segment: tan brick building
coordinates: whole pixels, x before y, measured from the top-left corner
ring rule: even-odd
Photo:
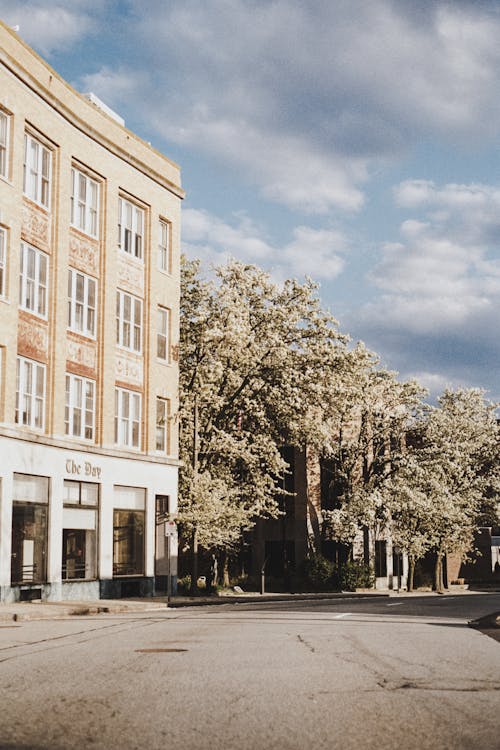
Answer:
[[[151,593],[166,574],[164,525],[157,523],[176,510],[178,461],[176,421],[178,382],[179,273],[180,175],[178,167],[126,129],[120,119],[95,98],[79,95],[5,25],[0,24],[0,589],[2,601],[31,598],[62,599]],[[176,539],[170,540],[175,561]]]

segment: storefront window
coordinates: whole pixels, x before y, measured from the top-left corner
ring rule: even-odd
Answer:
[[[62,568],[62,580],[96,579],[96,536],[98,495],[99,485],[92,483],[65,480],[64,486],[63,533]]]
[[[95,566],[95,531],[82,529],[63,529],[63,542],[62,575],[62,580],[87,579],[93,579],[96,577]]]
[[[46,581],[47,518],[47,509],[49,490],[49,478],[15,473],[13,487],[12,532],[12,550],[11,583],[16,584],[42,583]]]
[[[145,517],[144,511],[130,510],[114,510],[113,561],[113,575],[117,576],[132,575],[144,575],[144,539]]]

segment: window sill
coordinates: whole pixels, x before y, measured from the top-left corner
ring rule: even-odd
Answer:
[[[28,314],[33,317],[45,322],[48,323],[48,316],[46,315],[42,315],[21,305],[19,305],[19,310]]]
[[[86,446],[95,445],[96,441],[94,438],[90,439],[85,438],[68,434],[64,434],[64,439],[76,444],[80,444]]]
[[[135,453],[140,453],[142,448],[138,447],[130,446],[116,443],[114,443],[115,448],[119,450],[128,451]]]
[[[89,232],[88,232],[74,224],[70,223],[70,228],[75,231],[82,235],[86,238],[88,238],[95,242],[99,242],[99,235],[94,235]]]
[[[118,247],[118,251],[119,255],[130,260],[136,265],[140,267],[144,267],[144,259],[142,258],[138,258],[130,253]]]
[[[44,427],[39,428],[24,424],[16,422],[15,421],[15,426],[24,430],[24,431],[31,432],[37,435],[41,435],[44,434]]]
[[[23,193],[23,198],[25,199],[41,210],[49,216],[51,213],[50,208],[39,202],[30,196],[26,194]]]
[[[85,341],[94,342],[96,342],[97,339],[95,333],[94,335],[90,334],[86,334],[69,327],[66,328],[67,332],[79,337],[80,338],[85,339]]]
[[[143,352],[130,349],[122,345],[117,343],[116,347],[119,351],[124,353],[133,355],[138,358],[143,358],[144,356]]]

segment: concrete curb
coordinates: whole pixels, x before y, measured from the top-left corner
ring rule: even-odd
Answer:
[[[469,627],[481,630],[500,629],[500,613],[492,613],[476,620],[473,620],[468,623]]]
[[[169,608],[178,608],[194,606],[206,606],[232,604],[261,603],[283,602],[335,600],[352,599],[375,598],[388,598],[390,594],[383,592],[362,593],[354,592],[339,592],[341,593],[309,594],[273,594],[255,595],[251,594],[242,596],[236,595],[224,595],[216,597],[176,597],[172,598],[169,604]]]
[[[73,617],[106,614],[140,613],[150,611],[164,611],[167,607],[166,603],[155,602],[133,603],[118,601],[117,602],[102,600],[98,602],[81,602],[75,603],[63,602],[23,603],[8,605],[0,605],[0,622],[17,622],[37,620],[48,620],[65,619]]]

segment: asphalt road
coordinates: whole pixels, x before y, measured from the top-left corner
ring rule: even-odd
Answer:
[[[477,750],[500,748],[500,643],[467,626],[468,621],[500,610],[500,594],[467,594],[455,596],[393,597],[380,599],[234,604],[120,616],[104,615],[49,621],[34,621],[0,626],[0,748],[107,748],[138,748],[272,750],[381,748]]]

